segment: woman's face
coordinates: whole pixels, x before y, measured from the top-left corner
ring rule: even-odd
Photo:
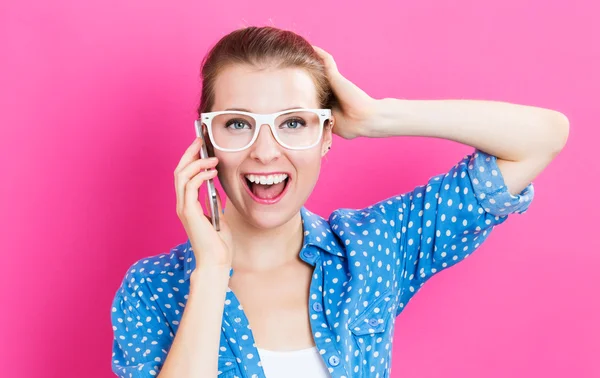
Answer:
[[[327,127],[323,130],[323,137],[320,143],[310,149],[300,150],[290,150],[283,147],[276,141],[269,127],[265,125],[261,129],[255,142],[247,149],[237,152],[225,152],[214,149],[215,154],[219,160],[218,176],[229,200],[243,219],[256,227],[265,229],[277,227],[289,221],[302,207],[312,191],[317,181],[321,165],[321,158],[326,154],[332,138],[331,128]],[[218,111],[230,109],[244,110],[255,113],[273,113],[292,108],[320,108],[318,101],[316,87],[307,71],[299,68],[269,69],[260,70],[248,65],[231,65],[220,72],[215,82],[215,100],[211,111]],[[256,176],[276,174],[275,180],[283,178],[282,174],[287,174],[287,179],[270,187],[248,182],[249,174]],[[262,200],[273,196],[280,198],[274,203]],[[276,196],[282,190],[282,195]]]

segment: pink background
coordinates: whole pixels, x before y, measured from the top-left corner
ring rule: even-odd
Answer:
[[[373,96],[415,99],[443,99],[456,98],[498,100],[556,109],[568,115],[572,127],[567,147],[535,181],[536,197],[528,213],[515,216],[496,229],[480,250],[465,262],[434,277],[399,317],[394,344],[393,377],[598,377],[600,288],[598,226],[600,170],[597,155],[599,131],[600,33],[596,17],[600,10],[596,1],[473,1],[465,0],[437,1],[335,2],[313,1],[284,5],[279,1],[132,1],[14,1],[0,4],[0,60],[1,266],[1,368],[3,377],[110,377],[111,347],[110,302],[128,266],[141,257],[163,253],[187,238],[176,215],[173,170],[194,136],[193,121],[199,96],[199,64],[207,49],[227,32],[244,25],[271,25],[294,30],[333,54],[343,74]],[[446,171],[472,148],[438,138],[408,138],[335,140],[316,189],[306,207],[324,216],[339,207],[362,207],[425,182],[432,175]]]

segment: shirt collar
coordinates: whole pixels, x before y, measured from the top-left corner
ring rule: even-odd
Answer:
[[[345,258],[345,251],[336,235],[334,235],[331,229],[330,223],[322,217],[317,214],[313,213],[304,207],[301,208],[302,221],[304,233],[303,249],[308,245],[313,245],[328,253]]]
[[[336,256],[345,257],[345,250],[336,235],[333,234],[329,222],[322,217],[310,211],[303,206],[300,211],[304,233],[303,244],[303,249],[309,246],[315,246],[320,250]],[[184,259],[183,263],[184,275],[184,279],[188,280],[196,265],[195,256],[189,238],[184,244]]]

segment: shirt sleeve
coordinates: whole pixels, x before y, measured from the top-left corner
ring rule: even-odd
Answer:
[[[435,274],[463,260],[476,250],[487,238],[494,227],[504,222],[510,214],[526,212],[532,202],[534,194],[533,182],[529,184],[520,194],[514,195],[509,192],[497,163],[497,157],[476,149],[473,153],[466,156],[447,172],[433,177],[426,184],[417,187],[412,191],[378,203],[379,209],[389,221],[389,225],[394,233],[398,256],[398,268],[397,275],[400,286],[399,302],[396,315],[400,314],[404,307],[425,282]]]
[[[112,371],[116,376],[124,378],[144,378],[157,376],[167,355],[172,339],[172,334],[163,314],[152,304],[151,294],[144,279],[133,275],[130,268],[114,297],[112,305],[111,319],[114,336],[112,350]]]

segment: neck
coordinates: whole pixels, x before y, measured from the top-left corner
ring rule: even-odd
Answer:
[[[299,252],[302,247],[303,237],[302,219],[299,211],[288,221],[275,228],[266,229],[257,227],[247,221],[243,215],[239,213],[235,207],[231,204],[225,207],[225,216],[232,234],[233,248],[233,267],[235,271],[251,270],[255,271],[273,269],[292,262],[297,261]]]

